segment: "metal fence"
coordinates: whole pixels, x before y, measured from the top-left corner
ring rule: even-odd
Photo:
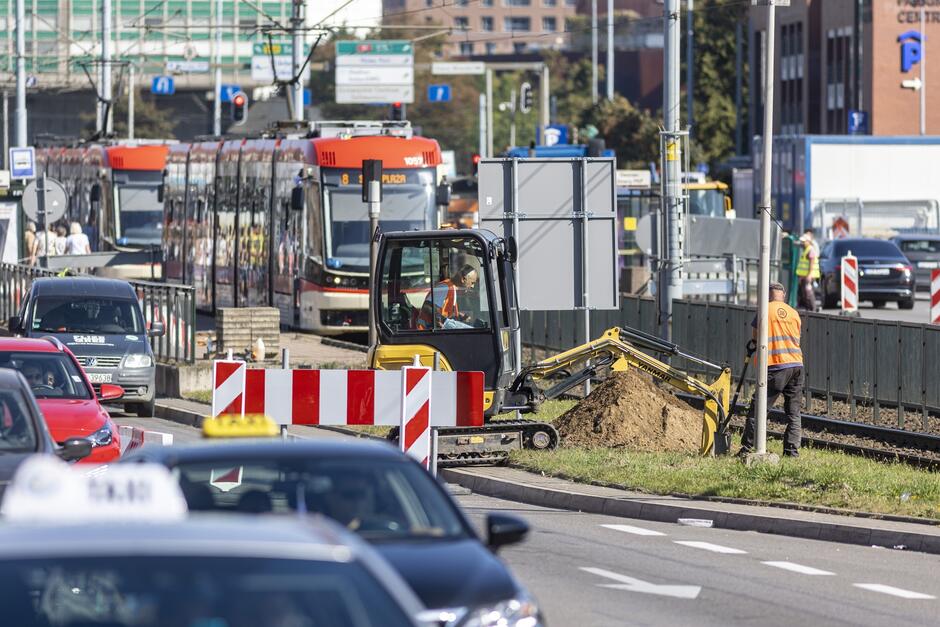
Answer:
[[[929,414],[940,414],[940,379],[937,375],[940,358],[940,326],[873,320],[831,315],[802,313],[802,345],[806,375],[806,412],[813,413],[810,403],[814,398],[826,405],[826,413],[833,415],[833,402],[846,403],[836,414],[854,420],[861,408],[867,408],[875,422],[883,424],[896,418],[898,427],[905,427],[905,411],[920,414],[919,425],[907,424],[927,431]],[[737,378],[743,363],[746,343],[751,337],[755,308],[720,303],[676,301],[674,305],[673,340],[688,352],[702,356],[714,363],[731,365]],[[532,346],[562,351],[584,341],[581,314],[577,312],[527,312],[523,318],[523,341]],[[650,333],[658,333],[655,301],[623,295],[619,311],[592,311],[591,326],[593,337],[614,326],[628,326]],[[697,375],[707,374],[701,365],[676,361],[677,366]],[[753,384],[753,367],[748,378],[749,386]]]
[[[163,321],[166,331],[163,336],[151,338],[151,345],[157,361],[193,363],[195,359],[195,346],[196,320],[194,291],[193,287],[132,280],[128,282],[136,291],[146,322]],[[59,276],[57,272],[35,267],[15,264],[0,263],[0,320],[4,325],[8,318],[17,314],[34,278]]]

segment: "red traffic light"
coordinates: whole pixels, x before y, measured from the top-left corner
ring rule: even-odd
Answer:
[[[481,156],[478,154],[473,154],[472,157],[472,162],[474,165],[478,165],[481,160]]]
[[[246,100],[246,96],[242,93],[238,93],[233,97],[232,101],[234,105],[240,107],[245,105]]]

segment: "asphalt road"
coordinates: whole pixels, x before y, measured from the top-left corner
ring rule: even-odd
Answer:
[[[526,543],[502,550],[502,556],[540,603],[551,626],[672,625],[854,625],[891,626],[936,624],[940,615],[940,557],[897,550],[830,543],[745,532],[642,521],[536,507],[467,493],[458,487],[457,499],[481,529],[487,512],[497,510],[514,513],[528,520],[533,529]],[[173,433],[177,443],[199,438],[196,429],[157,419],[117,418],[118,422]],[[304,427],[304,434],[337,435]]]
[[[870,302],[860,302],[859,311],[862,318],[882,320],[908,322],[920,324],[929,323],[929,295],[925,292],[918,292],[915,307],[911,310],[899,310],[896,303],[887,303],[881,308],[874,308]],[[838,309],[824,309],[821,313],[838,314]]]

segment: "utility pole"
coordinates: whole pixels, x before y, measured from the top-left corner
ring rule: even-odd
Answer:
[[[488,157],[487,150],[487,128],[486,124],[487,106],[487,98],[485,94],[479,94],[479,105],[478,109],[479,121],[478,154],[482,157]]]
[[[102,0],[101,7],[101,54],[102,78],[101,83],[102,101],[99,105],[102,111],[102,129],[106,134],[110,134],[113,128],[112,95],[111,40],[111,0]]]
[[[760,208],[760,250],[758,292],[758,336],[757,387],[755,399],[756,443],[756,454],[761,457],[766,455],[768,363],[768,330],[771,222],[772,199],[771,201],[773,139],[775,44],[775,0],[759,0],[758,4],[767,5],[766,48],[764,71],[764,118],[762,144],[763,154],[761,162],[762,168],[762,188]]]
[[[687,120],[687,124],[691,132],[694,125],[694,116],[693,114],[694,104],[694,23],[693,18],[694,0],[687,0],[687,6],[686,59]]]
[[[27,147],[27,121],[25,75],[25,0],[16,0],[16,22],[15,26],[16,32],[16,102],[15,121],[16,147]]]
[[[491,158],[494,156],[494,142],[493,119],[493,70],[487,65],[485,74],[486,98],[486,125],[487,143],[486,157]]]
[[[541,102],[540,113],[541,127],[542,125],[540,141],[543,145],[545,142],[545,129],[552,123],[551,112],[551,106],[550,70],[547,63],[543,63],[541,68],[540,85],[540,100]]]
[[[213,136],[221,136],[222,132],[221,125],[222,105],[221,101],[222,95],[222,24],[223,0],[216,0],[215,7],[215,17],[214,21],[215,31],[215,67],[214,90],[213,127]]]
[[[3,164],[3,169],[10,169],[10,164],[8,163],[10,146],[9,139],[9,112],[8,91],[3,89],[2,116],[3,114],[3,152],[0,156],[0,160]]]
[[[673,300],[683,298],[682,271],[682,239],[681,225],[684,213],[682,178],[682,134],[680,126],[680,23],[679,0],[665,0],[664,24],[665,34],[664,112],[663,153],[663,208],[665,243],[665,251],[660,251],[660,268],[657,288],[660,301],[660,315],[661,335],[667,340],[671,338]]]
[[[742,22],[738,20],[735,27],[736,37],[735,63],[736,69],[735,96],[736,123],[735,128],[735,139],[736,155],[742,155],[745,153],[744,148],[744,122],[742,119],[743,97],[743,29]]]
[[[293,113],[295,121],[304,121],[304,107],[303,99],[304,81],[301,71],[304,59],[304,19],[303,14],[304,0],[293,0],[293,9],[291,22],[292,28],[292,73],[296,80],[291,86],[293,103]]]
[[[612,101],[614,97],[614,4],[613,0],[607,0],[607,54],[606,77],[606,96],[609,101]]]
[[[128,64],[128,96],[127,131],[128,139],[135,139],[135,93],[136,89],[135,80],[135,70],[133,62]]]
[[[598,17],[597,0],[591,0],[591,35],[592,57],[592,83],[591,87],[592,103],[596,104],[598,101]]]
[[[920,124],[919,122],[920,135],[926,135],[926,62],[927,56],[926,51],[927,37],[925,29],[926,19],[925,15],[926,3],[922,3],[920,9],[921,57],[919,62],[921,83],[919,92],[920,100]]]

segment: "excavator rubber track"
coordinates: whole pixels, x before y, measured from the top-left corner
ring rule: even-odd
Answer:
[[[551,424],[528,420],[501,420],[489,422],[482,427],[448,427],[438,428],[438,452],[437,459],[438,467],[453,467],[475,465],[488,465],[505,463],[511,451],[524,449],[535,450],[549,450],[557,447],[559,440],[558,432]],[[388,435],[388,440],[398,442],[398,428],[393,428]]]

